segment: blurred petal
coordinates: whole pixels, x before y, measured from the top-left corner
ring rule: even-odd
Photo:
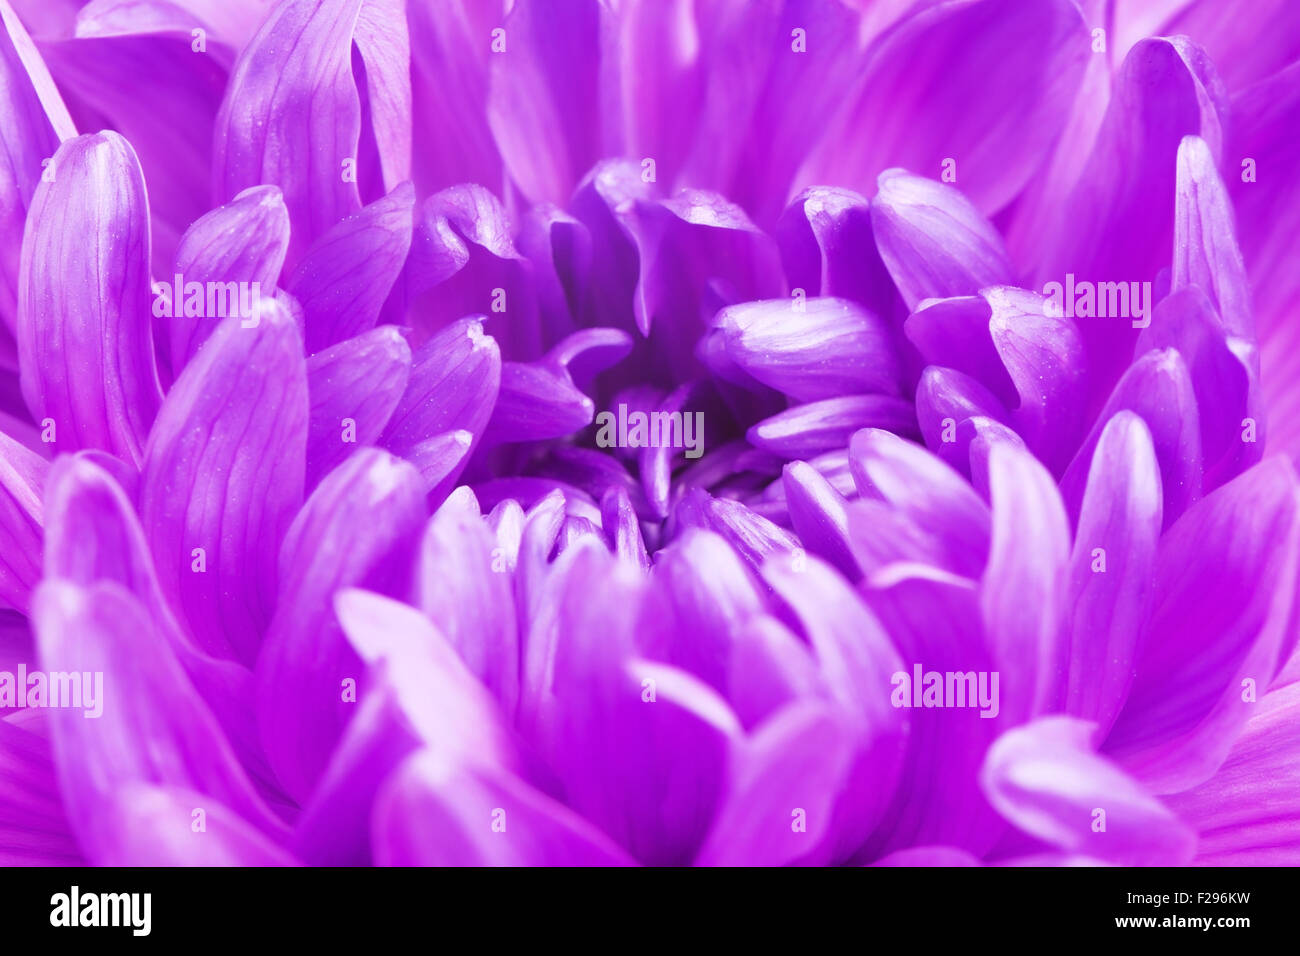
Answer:
[[[1190,861],[1196,846],[1196,834],[1117,766],[1090,749],[1093,725],[1067,717],[1047,717],[1004,734],[990,749],[981,777],[985,791],[1000,813],[1020,828],[1067,851],[1128,866],[1157,865],[1182,865]],[[1096,827],[1097,820],[1104,819],[1104,830]]]
[[[26,614],[32,591],[41,577],[42,528],[44,519],[43,496],[48,462],[0,432],[0,600]]]

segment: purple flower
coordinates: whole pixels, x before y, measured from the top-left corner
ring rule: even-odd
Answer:
[[[20,864],[839,864],[916,865],[1293,863],[1300,859],[1299,483],[1294,340],[1299,24],[1288,3],[1265,19],[1210,0],[1172,0],[1147,17],[1092,0],[613,2],[326,0],[55,4],[0,0],[0,317],[0,859]]]

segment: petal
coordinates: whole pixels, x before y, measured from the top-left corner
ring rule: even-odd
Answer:
[[[275,612],[257,662],[258,718],[265,749],[278,777],[288,792],[302,799],[309,794],[353,710],[343,686],[348,679],[358,683],[364,669],[336,620],[331,598],[339,589],[358,584],[393,587],[395,555],[410,547],[426,514],[422,483],[411,465],[377,449],[362,449],[326,476],[307,500],[285,536],[279,559],[279,592]]]
[[[602,155],[598,72],[601,8],[594,0],[578,0],[558,8],[539,0],[517,0],[502,21],[506,46],[492,59],[488,119],[508,171],[525,195],[536,201],[566,202],[579,178]],[[485,35],[480,42],[488,43],[493,39]]]
[[[1161,468],[1165,525],[1171,525],[1202,493],[1202,461],[1197,403],[1185,362],[1179,353],[1169,348],[1148,352],[1133,363],[1116,386],[1091,433],[1083,443],[1061,482],[1062,494],[1072,510],[1076,510],[1090,462],[1105,423],[1121,410],[1132,410],[1145,421],[1151,433]]]
[[[877,428],[856,433],[850,447],[850,466],[859,491],[863,497],[883,501],[910,520],[923,534],[932,537],[945,565],[963,576],[978,577],[988,551],[990,521],[988,508],[965,480],[942,461],[921,447]]]
[[[392,866],[603,866],[634,865],[634,861],[602,833],[570,809],[508,773],[485,767],[467,766],[432,749],[411,757],[387,780],[376,799],[374,823],[377,863]]]
[[[34,193],[44,173],[44,160],[52,158],[60,142],[76,135],[75,127],[45,65],[22,23],[6,3],[0,9],[4,32],[0,40],[0,105],[7,122],[0,136],[3,142],[3,164],[0,168],[0,221],[0,317],[11,331],[16,327],[20,258],[23,230]]]
[[[829,399],[793,406],[750,427],[746,435],[751,444],[775,454],[794,459],[806,459],[828,451],[845,449],[854,432],[864,428],[877,428],[909,437],[918,437],[914,407],[906,400],[884,395],[858,395]]]
[[[963,194],[950,186],[898,169],[889,169],[878,176],[879,190],[871,203],[871,218],[876,243],[882,258],[909,309],[915,309],[923,299],[970,295],[985,287],[1011,284],[1011,268],[1000,236]]]
[[[1092,724],[1066,717],[1048,717],[1006,733],[991,747],[981,775],[982,786],[1001,814],[1022,829],[1067,851],[1127,866],[1186,864],[1195,852],[1196,835],[1170,811],[1116,765],[1091,750]],[[1104,820],[1104,829],[1097,829],[1097,820]]]
[[[908,726],[907,748],[891,802],[863,854],[868,859],[915,845],[946,844],[983,856],[997,841],[1003,830],[978,785],[978,768],[990,743],[1008,720],[997,663],[990,653],[979,610],[979,594],[975,582],[922,564],[899,563],[874,572],[865,582],[864,599],[898,646],[902,675],[915,680],[916,672],[951,673],[964,680],[954,685],[954,693],[973,690],[965,708],[912,707],[905,689],[915,685],[903,683],[898,670],[886,678],[900,696],[898,713]],[[886,696],[883,682],[876,694]]]
[[[854,303],[844,299],[816,298],[805,301],[775,299],[730,306],[720,312],[714,322],[723,330],[727,355],[749,375],[799,401],[812,401],[868,392],[898,394],[900,370],[888,331],[881,320]]]
[[[774,236],[779,244],[784,269],[792,288],[803,288],[808,296],[828,296],[850,299],[879,315],[890,316],[904,308],[878,248],[873,226],[870,201],[849,190],[826,186],[813,186],[797,195],[776,225]]]
[[[139,509],[164,591],[199,646],[215,656],[252,660],[271,614],[276,584],[276,557],[282,537],[302,499],[309,408],[306,373],[298,331],[288,313],[273,300],[265,300],[252,328],[235,316],[223,321],[181,374],[164,402],[146,448],[140,488]]]
[[[414,192],[409,183],[404,183],[385,196],[332,226],[310,247],[289,278],[285,286],[302,304],[306,317],[306,339],[308,351],[314,353],[371,329],[378,319],[382,307],[402,269],[410,247],[413,224]]]
[[[925,302],[906,319],[904,327],[907,338],[919,351],[928,364],[949,368],[966,374],[988,388],[1005,407],[1014,407],[1019,403],[1018,393],[993,339],[991,327],[992,309],[989,300],[982,296],[964,296]]]
[[[405,177],[400,113],[404,67],[405,26],[401,17],[383,17],[388,6],[375,0],[347,0],[331,5],[289,4],[276,7],[237,61],[216,121],[214,172],[218,199],[228,199],[249,186],[266,183],[281,187],[292,223],[289,265],[295,265],[307,249],[334,224],[362,208],[358,182],[378,171],[361,168],[362,105],[353,71],[352,47],[355,40],[365,64],[379,160],[388,189]],[[360,15],[366,3],[376,7]]]
[[[42,532],[44,513],[42,502],[48,462],[0,432],[0,558],[0,600],[26,614],[32,590],[41,577]]]
[[[1188,286],[1196,286],[1207,294],[1230,334],[1253,339],[1254,323],[1251,313],[1250,288],[1241,254],[1236,242],[1231,204],[1208,145],[1199,136],[1189,135],[1181,140],[1177,153],[1176,197],[1171,291],[1176,292]]]
[[[848,778],[854,755],[855,737],[848,722],[829,705],[803,701],[782,709],[754,731],[741,746],[732,786],[694,865],[721,866],[777,866],[791,863],[822,864],[829,862],[835,835],[832,829],[835,802]]]
[[[825,560],[851,581],[856,580],[861,574],[848,543],[848,518],[845,500],[819,472],[806,462],[794,462],[784,467],[783,478],[792,525],[806,548]]]
[[[145,438],[161,401],[150,326],[148,204],[138,162],[129,143],[113,132],[69,139],[54,156],[55,178],[38,188],[29,217],[31,227],[24,236],[19,303],[18,335],[24,396],[35,420],[53,419],[60,449],[101,448],[138,467]]]
[[[1096,740],[1103,740],[1129,691],[1139,639],[1149,615],[1156,554],[1162,526],[1161,478],[1151,435],[1142,420],[1131,412],[1121,411],[1107,422],[1094,452],[1072,552],[1066,608],[1071,620],[1070,657],[1066,712],[1098,725]]]
[[[1076,446],[1082,429],[1086,402],[1083,345],[1078,329],[1069,318],[1051,314],[1049,303],[1040,296],[1017,289],[998,288],[984,292],[991,307],[990,334],[1018,396],[1010,424],[1032,450],[1056,473],[1063,470]]]
[[[1293,864],[1300,842],[1300,762],[1297,758],[1296,722],[1300,716],[1300,682],[1263,696],[1223,764],[1212,777],[1195,788],[1166,798],[1172,809],[1200,832],[1196,864],[1215,866],[1268,866]]]
[[[244,190],[229,203],[206,214],[193,223],[182,236],[176,253],[175,270],[178,280],[167,279],[155,284],[155,313],[159,310],[157,296],[160,292],[167,296],[170,308],[165,310],[171,329],[171,369],[178,373],[208,337],[219,319],[227,314],[224,307],[217,314],[191,315],[185,305],[187,283],[241,282],[251,284],[254,296],[274,294],[289,241],[289,217],[279,190],[271,185]]]
[[[932,366],[924,371],[918,384],[915,401],[917,417],[926,445],[941,456],[954,445],[956,424],[974,418],[983,418],[1005,423],[1011,416],[995,395],[976,380],[955,370]]]
[[[237,762],[209,709],[202,703],[143,606],[118,585],[105,582],[89,588],[48,581],[37,591],[33,613],[40,649],[41,666],[48,672],[77,672],[93,677],[98,704],[89,709],[55,708],[52,712],[54,742],[60,769],[61,788],[80,843],[93,863],[112,858],[121,834],[112,801],[122,788],[136,783],[180,786],[211,795],[274,840],[284,835],[282,825],[271,815]],[[85,718],[99,708],[103,710],[95,720]]]
[[[1087,30],[1076,4],[1057,1],[1028,5],[1002,0],[985,0],[955,6],[925,5],[884,34],[866,59],[855,90],[798,176],[796,182],[832,182],[860,190],[891,165],[938,174],[945,159],[955,159],[957,181],[985,214],[1001,209],[1027,183],[1057,136],[1090,56]],[[1022,42],[1028,34],[1040,38],[1033,45]]]
[[[482,436],[497,398],[501,377],[500,351],[494,339],[483,332],[481,318],[466,318],[448,327],[417,349],[413,357],[409,383],[383,434],[382,443],[396,454],[405,455],[433,436],[459,429],[470,432],[475,439]]]
[[[1157,563],[1153,616],[1127,702],[1105,744],[1105,750],[1158,793],[1177,792],[1199,784],[1216,772],[1253,708],[1244,689],[1247,678],[1262,688],[1271,683],[1287,633],[1300,552],[1300,503],[1295,472],[1287,461],[1272,457],[1195,503],[1163,537]]]
[[[1221,153],[1222,118],[1227,112],[1225,92],[1203,50],[1183,36],[1143,39],[1130,50],[1115,80],[1110,103],[1090,156],[1076,186],[1056,212],[1056,220],[1072,223],[1070,229],[1056,230],[1044,256],[1038,277],[1065,284],[1073,279],[1091,282],[1145,282],[1155,280],[1157,271],[1167,265],[1174,238],[1173,198],[1176,193],[1176,155],[1183,135],[1202,136],[1215,156]],[[1136,334],[1131,322],[1115,318],[1085,322],[1081,329],[1096,390],[1107,391],[1129,361],[1128,348]]]
[[[476,510],[469,513],[449,500],[429,521],[421,541],[415,575],[413,603],[429,616],[439,631],[456,650],[472,673],[497,697],[506,716],[512,719],[517,708],[520,654],[511,578],[499,552],[496,539]]]
[[[0,720],[0,797],[0,860],[5,866],[26,865],[77,865],[83,862],[63,806],[49,742],[31,731],[25,730],[7,720]]]
[[[168,33],[141,27],[113,35],[89,36],[79,30],[76,37],[42,42],[40,50],[83,130],[114,129],[130,142],[137,155],[149,193],[149,209],[155,226],[154,245],[162,269],[169,265],[177,235],[209,208],[213,125],[228,78],[228,62],[215,45],[211,53],[195,52],[190,30],[201,25],[193,20],[181,33]],[[159,75],[168,78],[165,83],[156,82]]]
[[[583,429],[593,421],[594,405],[591,399],[575,387],[566,370],[550,362],[534,363],[506,362],[502,364],[500,390],[487,433],[492,442],[514,442],[539,441],[567,436]]]
[[[1011,717],[1058,710],[1065,698],[1069,648],[1062,621],[1064,588],[1071,542],[1065,511],[1052,478],[1030,453],[1005,443],[992,447],[989,460],[992,526],[988,564],[981,583],[980,605],[986,631],[1009,693],[1003,709]]]
[[[347,457],[356,445],[370,445],[378,440],[406,389],[411,367],[411,352],[403,335],[394,326],[383,326],[337,344],[312,356],[306,363],[311,406],[307,453],[308,484],[313,484]]]

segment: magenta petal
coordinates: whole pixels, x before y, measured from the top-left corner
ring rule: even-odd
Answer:
[[[257,662],[258,720],[266,752],[279,779],[289,793],[303,800],[310,792],[353,710],[343,686],[348,679],[360,684],[363,667],[336,620],[331,598],[343,587],[389,580],[395,553],[410,546],[426,513],[422,483],[411,465],[377,448],[361,449],[325,477],[305,503],[284,538],[281,551],[278,601]]]
[[[955,847],[941,846],[918,846],[896,851],[872,863],[876,867],[977,867],[981,865],[980,861],[968,852]]]
[[[494,339],[484,333],[481,318],[465,318],[446,328],[430,339],[415,352],[408,385],[383,434],[382,443],[396,454],[404,455],[435,435],[456,430],[468,431],[476,440],[482,436],[498,396],[501,377],[500,351]]]
[[[1196,835],[1169,810],[1115,764],[1090,749],[1093,725],[1067,717],[1048,717],[1005,733],[990,749],[980,780],[991,801],[1008,820],[1027,832],[1065,850],[1122,865],[1181,865],[1190,861],[1196,846]],[[1104,819],[1104,830],[1095,824]]]
[[[1272,681],[1288,631],[1300,550],[1300,491],[1293,467],[1285,460],[1272,457],[1195,503],[1164,536],[1157,564],[1153,615],[1127,702],[1104,746],[1108,753],[1159,793],[1177,792],[1200,783],[1216,772],[1255,707],[1247,680],[1262,690]]]
[[[1002,288],[987,290],[984,296],[991,306],[990,334],[1020,400],[1012,409],[1011,426],[1055,474],[1063,470],[1075,448],[1084,422],[1087,394],[1082,340],[1075,324],[1067,317],[1051,314],[1048,301],[1036,294],[1017,289]]]
[[[989,300],[982,296],[962,296],[926,302],[906,319],[904,327],[906,336],[916,347],[928,364],[940,366],[963,372],[989,389],[1005,407],[1015,407],[1019,401],[1016,389],[991,334],[992,307]]]
[[[385,783],[375,800],[374,824],[376,863],[392,866],[607,866],[634,865],[635,861],[581,816],[506,771],[487,767],[468,766],[446,753],[431,748],[409,758]]]
[[[829,399],[793,406],[750,427],[746,436],[752,445],[791,459],[807,459],[825,452],[845,449],[852,434],[863,428],[876,428],[907,436],[917,436],[916,416],[912,405],[903,399],[884,395],[857,395]]]
[[[64,809],[49,741],[7,720],[0,720],[0,793],[0,864],[7,866],[42,865],[76,865],[83,862]]]
[[[189,283],[223,283],[234,282],[255,284],[258,295],[274,295],[289,242],[289,219],[279,190],[271,186],[259,186],[243,191],[230,202],[202,216],[186,230],[177,249],[174,272],[182,278],[178,296],[173,275],[164,276],[154,287],[155,303],[160,292],[170,303],[170,315],[166,320],[171,327],[171,368],[177,375],[216,326],[219,318],[236,312],[232,304],[239,299],[230,298],[231,307],[213,314],[207,311],[205,292],[204,316],[187,315],[185,286]]]
[[[519,696],[519,643],[511,577],[498,549],[496,538],[476,510],[468,511],[449,500],[429,521],[421,541],[415,574],[413,603],[425,613],[463,659],[471,672],[497,697],[506,716],[513,719]]]
[[[1212,778],[1195,788],[1165,798],[1175,812],[1200,832],[1196,864],[1215,866],[1283,866],[1293,864],[1300,845],[1300,759],[1297,754],[1295,727],[1300,716],[1300,683],[1295,683],[1263,696],[1225,761]]]
[[[594,405],[591,399],[576,388],[565,370],[548,361],[534,363],[505,362],[502,366],[500,390],[487,431],[488,440],[492,442],[512,442],[539,441],[567,436],[581,430],[591,423],[594,415]]]
[[[52,710],[54,742],[60,768],[61,787],[80,842],[93,863],[114,858],[120,818],[112,811],[113,797],[130,784],[155,784],[185,787],[213,796],[267,835],[280,838],[283,826],[272,816],[241,769],[211,712],[201,701],[142,604],[115,583],[102,583],[88,589],[54,581],[43,584],[36,595],[34,611],[42,667],[49,671],[102,673],[102,715],[88,720],[80,708]]]
[[[848,721],[829,705],[809,701],[790,704],[763,723],[739,746],[732,787],[694,864],[704,866],[776,866],[797,862],[814,865],[829,863],[834,847],[834,809],[837,798],[848,779],[854,755],[855,738]]]
[[[937,454],[943,456],[951,451],[955,442],[955,426],[970,419],[988,419],[1005,423],[1012,417],[995,395],[976,380],[956,370],[932,366],[925,369],[917,385],[915,401],[917,420],[926,445]]]
[[[375,171],[358,169],[362,119],[361,102],[353,72],[352,48],[363,0],[344,0],[338,3],[288,3],[276,8],[240,56],[233,71],[216,121],[214,171],[217,199],[225,201],[252,185],[271,184],[281,188],[292,224],[289,264],[294,266],[308,247],[334,224],[361,209],[358,180]],[[397,79],[387,68],[377,77],[380,81]]]
[[[1061,481],[1062,494],[1071,510],[1076,510],[1091,461],[1103,427],[1118,411],[1129,410],[1142,417],[1151,433],[1161,470],[1164,522],[1170,526],[1202,493],[1203,470],[1197,401],[1183,356],[1171,349],[1150,351],[1134,361],[1117,384],[1091,433],[1083,443]]]
[[[856,580],[861,574],[848,542],[848,518],[845,500],[819,472],[806,462],[794,462],[784,467],[783,476],[787,504],[792,524],[805,548],[827,561],[849,580]]]
[[[958,189],[896,168],[879,174],[879,190],[871,204],[872,227],[880,254],[908,308],[915,309],[922,300],[975,294],[984,287],[1011,284],[1011,268],[1000,236]]]
[[[406,4],[401,0],[362,0],[352,39],[365,70],[366,115],[372,130],[384,191],[390,193],[411,178],[412,148],[412,95],[410,42],[406,14]]]
[[[307,476],[309,485],[314,485],[322,476],[344,460],[358,446],[374,444],[382,433],[406,388],[410,372],[411,352],[403,335],[395,326],[382,326],[319,352],[306,361],[311,406],[307,454]]]
[[[2,145],[0,167],[0,281],[0,319],[12,330],[16,325],[20,258],[24,224],[37,186],[46,171],[45,160],[51,160],[61,141],[75,137],[76,130],[45,65],[18,17],[7,3],[0,6],[0,16],[4,29],[0,42],[0,99],[6,119],[0,138]]]
[[[1187,286],[1197,286],[1211,299],[1229,334],[1253,339],[1254,326],[1250,303],[1251,292],[1240,250],[1237,245],[1231,203],[1215,165],[1215,160],[1206,141],[1192,134],[1183,138],[1178,146],[1173,265],[1170,289],[1175,292]]]
[[[414,192],[409,183],[402,183],[389,194],[332,226],[309,248],[284,286],[302,305],[306,318],[306,341],[308,352],[313,353],[373,328],[386,299],[405,263],[413,227]]]
[[[1070,714],[1096,723],[1098,740],[1103,740],[1127,695],[1138,645],[1149,612],[1156,553],[1162,526],[1161,478],[1150,433],[1140,417],[1122,410],[1107,422],[1094,451],[1071,558],[1066,612],[1072,622],[1068,689],[1065,708]]]
[[[41,577],[42,532],[44,509],[42,503],[48,462],[0,432],[0,600],[26,614],[32,590]]]
[[[1011,200],[1034,173],[1061,128],[1090,54],[1087,28],[1076,4],[1060,0],[1026,5],[1015,0],[982,0],[958,5],[924,4],[883,35],[866,59],[855,98],[842,109],[796,180],[804,182],[831,182],[862,190],[883,170],[894,165],[937,176],[945,159],[954,159],[956,181],[985,213],[992,213]],[[1028,34],[1039,38],[1031,45],[1023,41]],[[926,117],[943,117],[943,122],[928,122]]]
[[[54,156],[55,178],[37,189],[23,243],[18,329],[24,399],[36,420],[52,419],[58,449],[102,448],[138,467],[145,438],[162,401],[152,343],[149,277],[150,240],[144,182],[132,147],[119,134],[107,132],[68,140]]]
[[[977,577],[981,572],[988,549],[990,522],[988,507],[959,474],[924,448],[884,431],[869,429],[855,434],[850,447],[850,466],[859,491],[863,497],[885,502],[913,524],[924,536],[931,538],[942,565],[965,577]]]
[[[1058,710],[1065,699],[1069,646],[1062,629],[1063,599],[1071,542],[1065,511],[1052,478],[1032,455],[1007,443],[993,446],[989,459],[992,529],[988,563],[981,585],[980,603],[984,624],[1007,691],[1002,709],[1010,718]]]
[[[276,559],[282,537],[302,499],[309,409],[306,371],[299,334],[291,317],[273,300],[265,300],[254,319],[226,318],[180,375],[164,402],[146,448],[138,505],[164,591],[200,647],[210,654],[252,661],[271,614],[276,586]]]
[[[898,394],[900,370],[889,332],[881,320],[853,302],[844,299],[816,298],[804,301],[779,299],[745,303],[724,308],[714,322],[723,331],[727,355],[751,377],[802,402],[873,392]]]

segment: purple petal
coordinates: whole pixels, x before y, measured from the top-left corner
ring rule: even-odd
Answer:
[[[1065,717],[1049,717],[1005,733],[990,749],[980,780],[991,801],[1006,818],[1024,830],[1067,851],[1128,866],[1154,865],[1184,865],[1195,852],[1196,836],[1187,826],[1120,768],[1091,750],[1092,724]],[[1104,819],[1104,830],[1095,824]]]
[[[819,472],[806,462],[793,462],[785,467],[783,474],[787,503],[793,528],[806,548],[828,562],[850,580],[856,580],[861,574],[848,542],[848,518],[845,500]]]
[[[1107,422],[1094,451],[1071,558],[1066,612],[1072,618],[1067,708],[1070,714],[1098,724],[1096,740],[1103,740],[1127,695],[1140,636],[1148,618],[1157,548],[1162,526],[1161,478],[1151,435],[1142,420],[1131,412],[1121,411]]]
[[[232,297],[230,311],[223,307],[216,315],[206,312],[206,300],[199,316],[187,314],[185,288],[190,283],[234,282],[256,284],[258,295],[272,296],[275,292],[289,240],[289,219],[279,190],[269,185],[244,190],[229,203],[202,216],[186,230],[177,249],[174,273],[182,278],[178,296],[173,276],[167,276],[155,284],[155,313],[157,309],[157,293],[164,292],[170,305],[171,370],[178,373],[213,331],[218,319],[234,313],[236,299]]]
[[[302,304],[306,317],[306,341],[311,354],[372,329],[379,317],[380,311],[404,265],[411,242],[415,193],[409,183],[404,183],[385,196],[332,226],[310,247],[289,278],[285,286]]]
[[[1196,864],[1215,866],[1261,866],[1290,865],[1300,844],[1300,761],[1296,754],[1295,729],[1300,713],[1300,682],[1265,695],[1215,775],[1194,789],[1165,798],[1174,811],[1200,832]]]
[[[627,854],[578,814],[508,773],[486,767],[467,766],[450,755],[430,749],[411,757],[387,780],[375,801],[374,820],[377,863],[386,866],[604,866],[635,865]]]
[[[0,432],[0,600],[26,614],[32,591],[41,577],[42,530],[44,519],[43,496],[48,462]]]
[[[790,459],[808,459],[824,452],[844,449],[855,431],[865,428],[877,428],[910,437],[918,436],[915,412],[911,404],[902,399],[883,395],[857,395],[823,400],[795,406],[751,426],[746,437],[755,446]]]
[[[511,579],[495,537],[476,511],[468,512],[450,500],[430,519],[421,542],[414,586],[414,604],[425,613],[474,674],[495,695],[508,719],[514,717],[519,693],[519,644]]]
[[[1287,636],[1300,548],[1296,473],[1288,461],[1272,457],[1195,503],[1164,536],[1157,562],[1153,616],[1127,702],[1105,744],[1105,750],[1158,793],[1176,792],[1201,783],[1215,772],[1255,707],[1244,683],[1248,678],[1264,689],[1272,680]]]
[[[816,298],[805,301],[777,299],[745,303],[723,309],[714,321],[724,332],[727,355],[742,369],[757,380],[802,402],[871,392],[898,394],[900,370],[888,331],[880,319],[846,299]]]
[[[252,660],[271,614],[276,586],[276,559],[282,537],[302,499],[309,409],[306,373],[298,331],[290,316],[274,301],[263,300],[253,328],[237,317],[225,319],[181,374],[163,404],[145,452],[138,507],[164,591],[200,647],[214,656]]]
[[[871,219],[878,251],[909,309],[915,309],[923,299],[970,295],[985,287],[1011,284],[1011,268],[1000,236],[959,190],[897,168],[879,174],[879,190],[871,204]]]
[[[80,709],[62,708],[52,711],[54,742],[59,758],[61,788],[80,843],[93,863],[116,859],[118,841],[122,839],[119,816],[112,812],[114,796],[130,784],[155,784],[185,787],[213,796],[270,837],[280,838],[283,829],[261,801],[233,755],[214,717],[199,698],[142,604],[113,582],[87,588],[51,581],[38,588],[33,611],[44,670],[102,674],[102,715],[88,720]]]
[[[411,368],[411,351],[402,334],[394,326],[383,326],[342,342],[312,356],[306,363],[311,406],[307,453],[307,476],[309,485],[314,485],[322,476],[340,463],[358,446],[374,444],[382,433],[406,389]]]
[[[1058,710],[1065,698],[1069,648],[1062,626],[1063,599],[1071,542],[1065,511],[1051,475],[1027,452],[1005,443],[992,447],[989,460],[992,526],[988,563],[981,585],[980,605],[986,631],[1009,693],[1002,709],[1011,717]]]
[[[6,720],[0,720],[0,780],[4,785],[0,790],[0,863],[6,866],[37,865],[79,865],[83,862],[64,809],[49,741]]]
[[[795,180],[803,182],[832,182],[863,190],[882,171],[894,165],[938,176],[944,159],[954,159],[957,182],[986,214],[998,210],[1017,194],[1034,173],[1058,133],[1090,56],[1086,26],[1075,3],[1054,1],[1027,5],[1010,0],[982,0],[968,4],[924,6],[883,35],[868,57],[853,98],[845,105]],[[924,122],[922,117],[944,117],[942,122]],[[1038,38],[1032,45],[1022,41],[1029,34]]]
[[[148,202],[138,163],[130,144],[113,132],[69,139],[54,156],[55,179],[38,187],[24,238],[19,301],[18,334],[24,396],[35,420],[53,419],[59,449],[102,448],[138,467],[144,442],[161,400],[150,326]]]
[[[448,327],[430,339],[415,352],[408,385],[383,434],[382,443],[396,454],[405,455],[433,436],[456,430],[468,431],[476,439],[482,436],[497,398],[501,377],[500,351],[494,339],[484,333],[481,318],[465,318]]]
[[[423,485],[413,466],[378,449],[361,449],[322,480],[291,524],[281,549],[278,602],[257,663],[258,719],[266,752],[282,785],[300,799],[310,793],[354,707],[343,688],[347,678],[359,684],[364,669],[336,620],[331,598],[342,587],[387,582],[395,553],[410,547],[426,514]]]
[[[6,120],[0,139],[3,143],[3,164],[0,168],[0,292],[0,318],[12,330],[16,327],[20,253],[24,226],[35,190],[44,172],[43,161],[52,158],[60,142],[76,135],[75,127],[43,61],[19,19],[7,3],[0,7],[4,33],[0,40],[0,100]]]

